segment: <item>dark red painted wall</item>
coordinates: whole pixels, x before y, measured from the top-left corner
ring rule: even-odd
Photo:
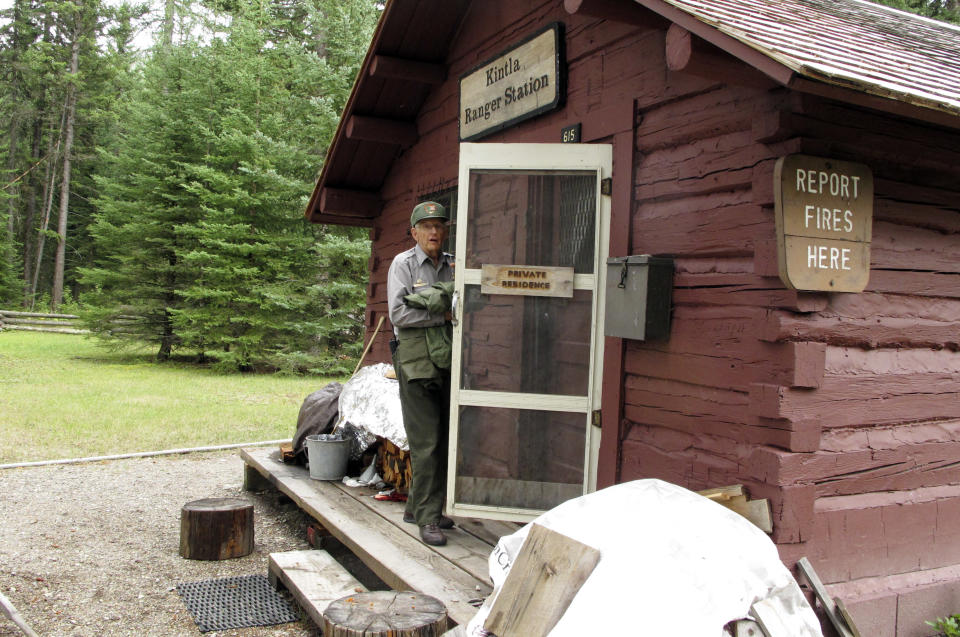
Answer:
[[[457,76],[553,20],[566,23],[569,88],[566,107],[490,137],[484,141],[557,142],[562,126],[582,121],[584,141],[613,142],[615,160],[611,255],[656,254],[675,257],[674,317],[670,340],[656,344],[607,339],[601,483],[655,477],[695,489],[743,483],[754,498],[769,498],[774,510],[774,538],[787,565],[808,555],[822,578],[854,605],[873,635],[922,635],[916,608],[942,614],[960,611],[960,599],[950,598],[960,579],[960,258],[960,133],[763,84],[758,74],[744,65],[742,80],[720,82],[666,69],[663,32],[566,15],[560,2],[475,3],[449,55],[449,80],[431,94],[417,121],[421,139],[396,162],[381,193],[386,205],[375,226],[368,313],[370,330],[385,310],[385,276],[392,256],[412,244],[406,229],[409,212],[419,196],[457,185]],[[803,153],[866,163],[874,171],[876,191],[870,284],[862,295],[788,291],[777,277],[772,168],[779,155]],[[386,334],[372,350],[372,359],[388,360]]]

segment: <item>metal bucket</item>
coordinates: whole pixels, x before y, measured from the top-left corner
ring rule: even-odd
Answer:
[[[349,439],[334,438],[327,434],[307,436],[306,441],[310,478],[318,480],[340,480],[345,476],[351,443]]]

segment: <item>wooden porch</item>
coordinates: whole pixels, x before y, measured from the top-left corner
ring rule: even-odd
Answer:
[[[308,470],[302,466],[282,463],[277,449],[242,449],[241,456],[245,463],[244,487],[249,490],[259,490],[271,485],[288,496],[348,548],[393,590],[413,590],[435,597],[446,605],[450,619],[461,625],[466,624],[478,610],[469,601],[487,597],[493,588],[488,573],[488,558],[499,537],[515,532],[517,524],[455,517],[456,527],[446,532],[448,544],[440,547],[428,546],[420,541],[417,526],[402,521],[404,503],[374,500],[375,490],[367,487],[350,488],[338,481],[311,480]]]

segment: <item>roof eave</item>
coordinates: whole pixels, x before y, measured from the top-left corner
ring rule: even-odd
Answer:
[[[370,66],[375,55],[389,11],[396,4],[396,0],[387,0],[376,26],[370,44],[367,49],[366,54],[351,88],[350,94],[339,119],[337,126],[330,144],[327,149],[321,171],[307,205],[305,215],[308,220],[315,223],[329,223],[337,225],[357,225],[372,226],[372,219],[367,222],[344,224],[337,215],[325,215],[322,210],[318,210],[326,181],[329,159],[335,155],[344,135],[345,123],[347,119],[346,115],[353,112],[358,93],[357,89],[360,82],[369,72]]]
[[[932,100],[922,100],[914,96],[883,90],[879,87],[835,76],[824,75],[806,67],[794,67],[764,51],[759,50],[706,22],[662,0],[633,0],[636,2],[756,69],[781,85],[796,91],[820,96],[951,128],[960,128],[960,112],[948,105]]]

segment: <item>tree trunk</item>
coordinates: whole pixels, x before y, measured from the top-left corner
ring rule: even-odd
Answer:
[[[33,279],[32,273],[34,260],[32,249],[37,244],[33,241],[33,231],[36,220],[37,198],[38,185],[40,181],[37,177],[35,170],[27,178],[27,186],[25,194],[26,202],[26,210],[23,220],[21,232],[23,255],[23,306],[28,307],[31,299],[30,293],[30,283]],[[33,127],[32,160],[32,166],[40,162],[40,147],[42,139],[42,115],[35,119]],[[49,166],[49,155],[47,161]]]
[[[10,124],[8,143],[7,174],[12,178],[16,163],[16,155],[20,130],[20,117],[15,111]],[[22,45],[20,41],[19,28],[22,22],[23,4],[22,0],[14,2],[13,27],[14,62],[18,63]],[[16,197],[11,197],[8,201],[7,233],[10,246],[14,245],[16,225]],[[20,73],[13,73],[11,79],[10,93],[15,101],[19,98]],[[11,259],[14,258],[11,252]]]
[[[175,17],[175,0],[165,0],[165,8],[163,28],[163,48],[167,50],[172,48]]]
[[[66,238],[68,217],[71,164],[71,156],[74,132],[74,123],[76,103],[76,85],[72,80],[68,87],[68,95],[67,99],[63,167],[58,224],[58,242],[55,261],[53,287],[51,295],[51,311],[55,311],[62,302],[63,296]],[[78,72],[80,40],[80,28],[76,27],[74,34],[71,51],[71,74],[75,79]]]
[[[34,306],[38,284],[38,279],[44,251],[46,234],[49,224],[55,187],[57,158],[62,140],[64,121],[62,116],[59,132],[55,147],[51,136],[48,145],[48,156],[43,193],[43,201],[42,220],[38,230],[34,256],[35,260],[28,295],[30,302],[30,310]]]
[[[189,502],[181,508],[181,526],[179,555],[183,558],[201,560],[220,560],[249,555],[254,549],[254,506],[247,501],[237,498],[209,498]]]
[[[15,116],[10,125],[10,129],[8,139],[8,150],[7,171],[8,179],[13,176],[15,169],[15,164],[19,133],[19,122]],[[9,244],[13,246],[15,238],[15,233],[16,197],[11,197],[8,201],[8,205],[7,232]]]
[[[447,629],[447,611],[442,602],[425,594],[409,591],[375,591],[358,593],[331,602],[323,613],[322,635],[329,637],[440,637]]]

